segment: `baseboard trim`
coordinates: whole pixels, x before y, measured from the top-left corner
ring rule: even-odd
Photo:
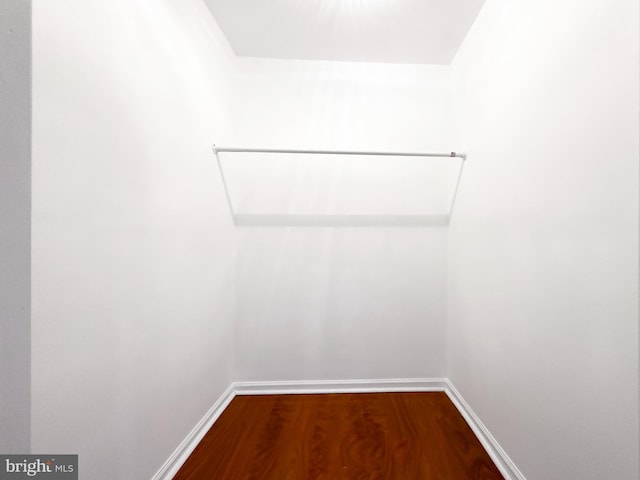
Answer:
[[[177,448],[152,478],[152,480],[171,480],[182,466],[205,435],[229,404],[235,396],[234,386],[231,384],[185,438]]]
[[[165,463],[152,478],[152,480],[171,480],[204,436],[236,395],[300,394],[323,393],[364,393],[387,392],[445,392],[454,405],[461,414],[506,480],[527,480],[447,377],[445,378],[405,378],[407,379],[327,380],[240,382],[233,382],[187,436]]]
[[[387,392],[415,392],[444,391],[448,384],[445,378],[410,378],[406,379],[328,380],[278,381],[254,382],[233,382],[236,395],[297,394],[322,393],[364,393]]]
[[[497,441],[464,399],[460,393],[448,379],[446,379],[447,386],[444,391],[470,427],[481,444],[506,480],[527,480]]]

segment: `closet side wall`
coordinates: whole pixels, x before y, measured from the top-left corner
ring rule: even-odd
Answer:
[[[237,231],[238,244],[237,271],[236,380],[298,380],[439,377],[445,375],[446,229],[442,227],[412,228],[358,227],[326,228],[315,227],[240,227]],[[242,147],[423,151],[452,149],[448,68],[437,67],[245,59],[239,61],[239,99],[234,114]],[[385,177],[366,170],[369,181],[384,182]]]
[[[0,5],[0,113],[0,451],[4,454],[24,454],[30,451],[30,272],[31,142],[31,2],[27,0],[4,0]]]
[[[201,0],[117,0],[106,2],[90,0],[38,0],[34,1],[33,164],[33,228],[32,443],[35,453],[79,453],[80,478],[99,480],[150,478],[231,383],[233,302],[233,229],[211,147],[213,138],[230,141],[228,104],[233,56]]]
[[[516,1],[488,0],[453,63],[459,142],[469,153],[450,230],[449,297],[449,377],[528,479],[638,479],[638,103],[639,38],[637,1]]]

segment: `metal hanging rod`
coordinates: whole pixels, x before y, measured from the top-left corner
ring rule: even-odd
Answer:
[[[213,145],[213,152],[216,154],[225,152],[242,153],[263,153],[302,154],[346,155],[373,156],[386,156],[409,157],[432,157],[461,158],[465,161],[467,157],[466,153],[457,152],[441,153],[409,152],[386,152],[364,151],[318,150],[286,149],[268,149],[246,148],[220,147]]]

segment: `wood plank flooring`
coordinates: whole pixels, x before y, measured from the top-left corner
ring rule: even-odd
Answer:
[[[389,393],[237,396],[229,405],[174,478],[178,480],[474,480],[503,479],[471,430],[444,392],[424,393]]]

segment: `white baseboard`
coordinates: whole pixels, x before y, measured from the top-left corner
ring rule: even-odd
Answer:
[[[379,379],[357,380],[325,380],[248,382],[234,382],[235,395],[291,394],[326,393],[363,393],[386,392],[415,392],[444,391],[448,384],[445,378],[410,378],[408,379]]]
[[[386,392],[445,392],[472,430],[506,480],[526,480],[524,476],[473,411],[458,391],[447,378],[410,378],[400,379],[293,381],[237,382],[232,383],[152,478],[152,480],[171,480],[207,432],[236,395],[298,394],[321,393],[363,393]]]
[[[171,480],[188,458],[204,436],[233,399],[235,395],[233,384],[231,384],[186,437],[152,478],[152,480]]]
[[[472,430],[499,470],[506,480],[526,480],[524,476],[509,457],[479,418],[467,403],[459,392],[447,378],[447,385],[445,392]]]

